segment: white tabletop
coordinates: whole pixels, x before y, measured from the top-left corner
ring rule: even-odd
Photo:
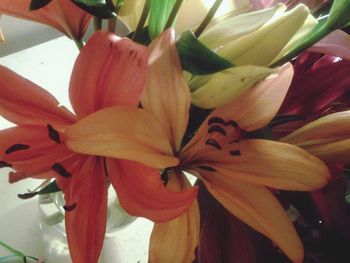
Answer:
[[[74,43],[65,37],[61,37],[56,39],[5,57],[0,58],[0,65],[8,67],[24,77],[29,79],[44,88],[48,90],[66,107],[70,108],[68,97],[68,86],[70,74],[78,51]],[[18,193],[24,193],[28,189],[33,189],[40,183],[36,180],[30,179],[10,185],[7,181],[9,169],[0,169],[0,240],[25,253],[32,256],[40,257],[45,255],[47,247],[43,241],[41,231],[39,226],[38,205],[38,199],[34,198],[29,200],[20,200],[17,196]],[[153,223],[143,218],[139,218],[127,227],[117,232],[113,239],[109,239],[104,248],[101,256],[105,263],[144,263],[148,262],[148,242]],[[67,258],[61,259],[46,258],[46,263],[68,263],[71,261]],[[0,117],[0,130],[8,127],[12,125]],[[7,254],[4,250],[0,248],[0,257]],[[12,262],[21,262],[17,260]]]

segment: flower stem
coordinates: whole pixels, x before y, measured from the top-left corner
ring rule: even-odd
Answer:
[[[84,46],[84,42],[80,39],[81,40],[74,39],[74,41],[79,50],[81,50]]]
[[[132,40],[138,40],[141,34],[143,28],[148,16],[150,11],[151,1],[152,0],[146,0],[144,5],[143,8],[140,18],[138,22],[137,27],[133,35]]]
[[[216,0],[212,7],[210,9],[206,16],[199,26],[196,30],[194,34],[198,38],[205,29],[213,18],[215,14],[220,6],[223,0]]]
[[[97,31],[101,29],[102,29],[102,19],[98,17],[94,17],[93,20],[94,30]]]
[[[164,29],[165,30],[171,27],[181,6],[183,2],[183,0],[177,0],[174,5],[172,10],[170,14]]]

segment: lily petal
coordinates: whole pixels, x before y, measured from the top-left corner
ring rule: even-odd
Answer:
[[[314,145],[335,141],[338,139],[344,139],[348,137],[350,130],[350,123],[349,119],[350,115],[350,110],[327,115],[314,121],[309,123],[301,128],[284,137],[280,141],[291,143],[302,147],[310,145]]]
[[[317,43],[312,47],[308,49],[308,51],[317,52],[331,55],[344,58],[348,60],[350,60],[350,37],[348,34],[341,30],[338,30],[334,31]]]
[[[207,109],[219,107],[230,102],[232,99],[251,87],[260,80],[275,72],[273,69],[262,67],[247,65],[249,66],[240,66],[231,68],[205,77],[210,77],[207,83],[203,84],[201,79],[197,89],[196,84],[196,79],[202,77],[195,77],[190,83],[191,89],[196,89],[191,94],[193,104],[201,108]]]
[[[46,6],[38,10],[34,11],[29,10],[31,0],[0,0],[0,13],[4,14],[34,21],[48,25],[55,28],[65,34],[69,37],[75,39],[80,40],[83,36],[88,26],[91,16],[87,13],[80,9],[74,4],[70,1],[64,0],[55,0],[50,3]]]
[[[49,123],[72,124],[75,120],[75,116],[64,107],[59,105],[59,102],[49,93],[32,82],[18,75],[12,71],[4,67],[0,66],[0,112],[1,116],[16,124],[43,124],[45,125]]]
[[[292,224],[283,208],[271,192],[264,187],[237,181],[234,182],[230,181],[220,180],[220,176],[213,177],[211,173],[206,171],[200,171],[201,176],[209,192],[227,209],[234,215],[261,233],[268,237],[277,244],[292,261],[296,263],[303,263],[303,246]]]
[[[178,164],[178,159],[172,156],[172,150],[167,138],[167,136],[159,122],[152,114],[142,109],[126,107],[109,107],[92,114],[73,125],[67,128],[65,142],[67,147],[73,151],[86,154],[103,156],[115,158],[126,159],[139,162],[147,166],[158,168],[165,168],[174,166]]]
[[[215,50],[221,46],[231,42],[242,36],[257,30],[276,14],[282,13],[287,7],[279,4],[274,7],[261,10],[254,12],[249,12],[245,14],[239,15],[234,14],[232,17],[225,17],[218,22],[208,28],[198,39],[209,48]]]
[[[298,191],[306,191],[318,189],[326,185],[329,178],[329,172],[327,167],[323,162],[307,152],[298,147],[288,144],[265,140],[242,140],[234,146],[239,155],[235,156],[228,154],[230,149],[223,148],[221,152],[214,150],[204,149],[207,155],[202,157],[202,163],[198,162],[197,166],[208,166],[213,168],[219,172],[218,176],[222,176],[220,180],[233,182],[240,181],[247,183],[262,185],[278,189]],[[217,174],[213,173],[213,179]]]
[[[173,220],[166,223],[157,223],[155,224],[151,235],[149,251],[149,263],[191,263],[195,258],[195,249],[199,243],[199,210],[197,201],[195,200],[189,210],[184,214]],[[168,187],[172,190],[182,190],[174,176],[169,178]]]
[[[168,221],[177,217],[187,211],[196,197],[198,189],[194,187],[188,189],[181,192],[174,192],[167,189],[162,182],[159,170],[148,167],[131,161],[111,159],[107,159],[109,175],[112,183],[118,194],[118,199],[125,210],[131,215],[145,217],[155,222],[161,222]]]
[[[70,253],[73,261],[78,262],[94,263],[98,261],[99,255],[104,241],[107,213],[107,188],[106,177],[103,173],[103,168],[102,159],[93,157],[87,157],[86,160],[82,161],[80,169],[72,176],[69,183],[64,191],[66,203],[66,206],[71,206],[73,211],[66,211],[65,216],[65,223],[67,232],[67,236]]]
[[[190,104],[190,97],[189,88],[183,74],[176,47],[174,31],[168,29],[157,39],[150,44],[149,71],[147,86],[141,100],[143,107],[154,114],[165,128],[167,132],[168,139],[174,151],[179,150],[183,136],[187,126],[189,116],[188,115]]]
[[[301,27],[309,14],[308,8],[304,5],[298,5],[297,7],[281,15],[275,17],[259,29],[249,34],[243,36],[232,42],[227,44],[218,50],[218,54],[236,65],[246,65],[251,64],[263,66],[269,65],[282,49],[290,40]]]
[[[321,159],[327,163],[339,163],[350,164],[350,139],[344,139],[340,140],[328,143],[324,143],[319,145],[314,145],[303,147],[305,150],[316,156]]]
[[[103,31],[97,31],[90,39],[79,55],[73,69],[69,92],[72,105],[76,113],[79,118],[84,117],[102,108],[110,106],[124,105],[137,106],[146,81],[147,53],[147,48],[132,41],[126,38],[120,38],[111,33]]]

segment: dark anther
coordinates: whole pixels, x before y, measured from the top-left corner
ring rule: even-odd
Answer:
[[[230,151],[230,155],[237,156],[241,156],[241,154],[240,150],[233,150],[235,151]]]
[[[166,186],[169,180],[169,175],[170,171],[169,169],[165,169],[161,174],[161,179],[164,185]]]
[[[12,165],[11,164],[4,161],[1,161],[0,159],[0,168],[8,167],[12,167]]]
[[[211,172],[217,172],[217,170],[212,167],[208,166],[197,166],[198,168]]]
[[[59,144],[60,142],[61,144],[60,136],[58,132],[49,124],[47,126],[49,134],[49,137],[54,141]]]
[[[76,208],[77,204],[75,203],[71,205],[65,205],[64,204],[63,209],[68,212],[72,211]]]
[[[18,197],[21,199],[29,199],[37,195],[39,193],[37,192],[30,192],[32,193],[18,194]]]
[[[65,177],[66,178],[71,176],[71,175],[61,164],[57,163],[56,163],[52,165],[52,169],[56,172],[63,177]]]
[[[221,150],[221,147],[217,141],[213,139],[210,139],[206,140],[205,144],[208,145],[212,146],[219,150]]]
[[[229,126],[229,125],[233,127],[238,127],[238,126],[237,122],[233,121],[234,120],[230,120],[226,122],[225,125],[225,126]]]
[[[224,119],[223,119],[219,117],[213,117],[209,119],[208,122],[208,126],[212,125],[213,124],[225,124],[225,123]]]
[[[5,151],[5,154],[9,154],[14,152],[22,150],[26,150],[30,148],[30,146],[25,144],[14,144]]]
[[[210,133],[217,132],[225,136],[228,134],[226,132],[221,126],[217,125],[213,125],[208,129],[208,133]]]

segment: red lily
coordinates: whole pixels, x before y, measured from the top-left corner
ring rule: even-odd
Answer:
[[[57,100],[43,89],[6,68],[0,66],[0,114],[18,126],[0,131],[0,167],[11,167],[16,171],[10,173],[10,181],[12,182],[29,177],[55,178],[65,195],[66,205],[66,228],[71,256],[74,263],[96,263],[103,243],[106,223],[107,189],[107,178],[102,157],[77,154],[68,149],[65,144],[65,137],[61,132],[79,120],[102,108],[118,104],[122,111],[124,106],[133,106],[136,110],[146,80],[148,51],[146,47],[137,44],[128,39],[123,39],[103,31],[99,31],[93,35],[78,57],[73,70],[69,88],[70,99],[75,115],[59,104]],[[135,184],[135,188],[120,189],[141,200],[147,212],[138,207],[138,214],[146,216],[149,210],[154,211],[149,218],[156,221],[168,220],[177,216],[187,210],[191,201],[195,197],[196,191],[188,192],[184,194],[169,192],[164,186],[156,169],[152,169],[136,163],[124,160],[107,159],[115,169],[108,174],[114,185]],[[167,163],[178,163],[175,157],[164,157]],[[112,116],[115,123],[123,122],[122,120]],[[158,196],[151,196],[147,193],[157,191]],[[178,203],[185,203],[181,208]]]
[[[88,24],[92,16],[80,9],[71,1],[67,0],[54,0],[46,6],[38,10],[33,11],[29,10],[31,0],[0,0],[0,13],[34,21],[48,25],[60,31],[64,34],[73,39],[80,40],[83,36],[88,26]]]

